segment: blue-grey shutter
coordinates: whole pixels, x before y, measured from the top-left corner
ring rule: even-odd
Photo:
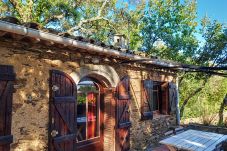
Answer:
[[[177,93],[177,89],[176,84],[175,84],[171,82],[170,84],[169,82],[169,108],[171,113],[176,113],[177,107],[177,102],[178,98],[176,97],[178,97]]]
[[[143,80],[142,83],[142,106],[141,110],[142,116],[141,118],[144,120],[148,119],[152,119],[153,117],[153,111],[152,113],[153,107],[153,102],[152,104],[153,96],[153,81],[151,80]],[[148,106],[148,110],[147,108]]]

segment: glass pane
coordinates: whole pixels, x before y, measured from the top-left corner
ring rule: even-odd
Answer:
[[[82,93],[79,93],[77,96],[77,102],[78,100],[77,107],[77,127],[78,133],[77,137],[78,141],[81,141],[86,139],[86,94]]]
[[[153,110],[158,110],[158,91],[154,91],[153,94]]]
[[[78,141],[80,141],[90,139],[99,136],[99,89],[97,85],[93,82],[89,80],[85,80],[87,81],[83,81],[78,84],[78,101],[77,112],[78,112],[77,119],[77,123],[78,133],[77,137]]]
[[[87,129],[88,133],[88,138],[92,138],[97,136],[96,128],[97,122],[97,117],[96,119],[97,115],[97,94],[93,93],[94,92],[89,92],[87,96],[88,104],[88,131]]]

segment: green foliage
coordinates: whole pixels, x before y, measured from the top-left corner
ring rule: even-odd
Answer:
[[[130,41],[131,49],[135,49],[141,46],[141,39],[139,35],[140,30],[140,26],[137,21],[142,17],[143,13],[142,13],[145,6],[143,0],[141,0],[141,4],[137,3],[136,2],[137,6],[135,10],[129,10],[129,3],[123,3],[121,8],[116,6],[117,0],[54,0],[41,0],[37,1],[29,0],[6,0],[0,2],[0,10],[1,16],[14,16],[18,18],[23,22],[36,22],[42,25],[43,27],[54,28],[60,31],[66,31],[77,35],[81,35],[89,38],[93,38],[97,40],[109,43],[111,38],[115,34],[125,34]]]
[[[62,0],[40,0],[36,1],[30,0],[25,0],[27,1],[21,0],[16,1],[14,0],[7,0],[5,1],[1,1],[0,4],[4,7],[0,7],[0,11],[5,12],[1,15],[5,16],[8,15],[17,17],[19,19],[23,22],[36,22],[44,26],[49,25],[47,24],[51,23],[58,26],[62,30],[66,29],[69,27],[73,26],[79,21],[80,17],[80,15],[77,9],[75,9],[77,6],[75,1],[71,0],[66,1]]]
[[[205,117],[206,114],[211,115],[217,113],[218,113],[220,106],[227,91],[227,78],[220,77],[216,76],[212,76],[208,81],[206,85],[202,91],[198,94],[192,97],[190,103],[189,101],[186,107],[185,107],[183,119],[194,117],[199,117],[201,116]],[[188,77],[183,80],[182,83],[183,83],[181,87],[180,86],[180,91],[181,95],[180,96],[180,100],[183,100],[188,96],[188,94],[200,86],[200,84],[201,80],[194,78],[196,77],[192,75],[188,75]],[[181,106],[183,102],[181,101],[179,106]]]
[[[226,65],[227,61],[227,56],[226,58],[227,51],[226,47],[227,41],[227,35],[224,33],[223,24],[222,24],[217,21],[216,20],[212,22],[209,18],[205,17],[206,18],[203,18],[201,22],[202,28],[200,31],[205,41],[204,45],[200,48],[198,49],[197,54],[198,57],[195,60],[196,64],[201,65],[211,66],[215,66]]]
[[[86,95],[84,94],[82,95],[78,95],[77,98],[77,104],[86,104]]]
[[[80,86],[79,90],[78,91],[88,92],[93,91],[97,91],[97,88],[94,86],[89,86],[83,85],[85,86]]]
[[[188,60],[194,53],[197,48],[198,44],[197,40],[194,35],[195,29],[197,22],[195,21],[196,15],[196,3],[194,0],[188,1],[182,4],[179,0],[153,0],[149,1],[149,5],[148,9],[145,13],[143,20],[144,26],[142,30],[143,42],[143,48],[150,54],[156,55],[160,57],[183,62],[187,62]]]

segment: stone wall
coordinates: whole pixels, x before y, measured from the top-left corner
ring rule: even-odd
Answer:
[[[16,91],[13,96],[12,132],[14,138],[13,143],[11,146],[11,150],[16,151],[47,151],[48,141],[49,91],[49,71],[52,69],[57,69],[74,76],[90,74],[96,74],[100,73],[100,76],[107,77],[106,79],[109,80],[111,88],[112,87],[116,86],[117,82],[122,77],[129,74],[131,81],[132,95],[133,97],[131,105],[131,119],[132,123],[131,134],[131,146],[132,150],[142,150],[144,149],[153,142],[157,142],[162,136],[168,125],[174,125],[175,123],[174,116],[160,116],[153,120],[141,121],[140,109],[141,97],[141,79],[152,79],[158,81],[175,81],[172,74],[168,73],[140,70],[139,69],[126,67],[122,65],[120,66],[116,64],[111,66],[103,64],[101,65],[89,65],[84,63],[84,60],[74,60],[70,54],[66,51],[59,51],[56,49],[35,50],[28,46],[15,47],[19,44],[14,45],[9,42],[4,42],[0,41],[0,64],[9,65],[13,65],[16,75],[16,81],[14,87]]]
[[[176,119],[174,114],[173,116],[167,115],[154,115],[154,116],[153,120],[141,120],[141,115],[140,111],[141,105],[141,88],[142,88],[141,84],[141,80],[148,79],[155,80],[153,81],[169,82],[171,81],[175,82],[175,79],[173,75],[159,72],[159,73],[152,71],[149,72],[145,71],[141,71],[130,69],[125,69],[130,77],[131,85],[132,100],[131,107],[131,119],[132,123],[131,134],[131,150],[133,151],[137,151],[146,150],[151,144],[155,144],[163,138],[164,134],[168,129],[168,127],[177,125],[176,124]]]
[[[12,125],[12,132],[14,139],[11,149],[17,151],[43,151],[47,149],[48,132],[49,100],[49,70],[54,69],[58,69],[67,73],[71,73],[72,72],[71,68],[79,65],[74,62],[63,62],[59,60],[54,60],[44,59],[40,58],[40,53],[35,52],[27,51],[27,49],[15,49],[11,46],[7,47],[5,43],[0,43],[0,64],[7,65],[13,65],[16,75],[16,79],[14,87],[16,91],[13,96]]]

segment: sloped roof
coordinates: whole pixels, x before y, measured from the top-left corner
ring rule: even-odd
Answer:
[[[6,33],[11,33],[19,35],[21,35],[24,37],[28,37],[33,38],[37,40],[41,40],[64,45],[64,47],[73,47],[78,48],[85,49],[91,52],[95,52],[99,54],[102,54],[119,58],[126,61],[123,62],[126,63],[133,62],[145,64],[149,64],[160,67],[165,67],[170,68],[179,66],[182,64],[171,61],[165,60],[164,60],[153,57],[151,58],[147,56],[145,56],[145,53],[141,52],[136,52],[125,49],[123,49],[119,47],[115,47],[111,45],[108,45],[102,42],[96,41],[93,39],[87,39],[83,37],[70,35],[69,33],[61,33],[55,30],[51,29],[41,29],[39,25],[36,23],[22,23],[17,19],[13,17],[6,17],[8,18],[4,18],[0,19],[0,36],[2,36]]]

